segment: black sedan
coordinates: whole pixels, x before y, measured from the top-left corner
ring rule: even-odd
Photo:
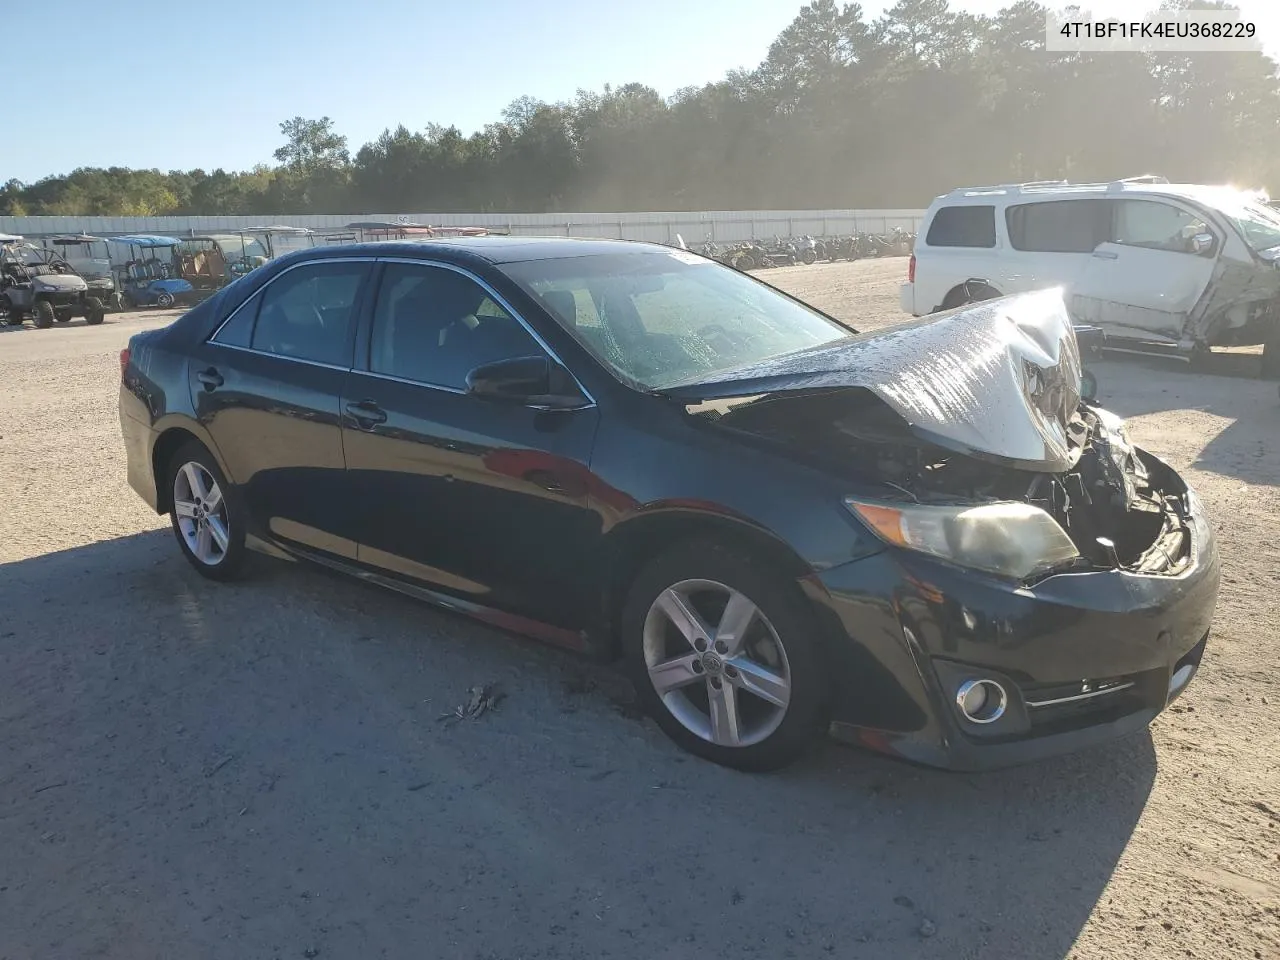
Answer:
[[[620,658],[657,723],[682,747],[719,763],[753,770],[794,759],[820,730],[928,765],[968,769],[1010,764],[1140,730],[1188,685],[1204,652],[1220,579],[1218,553],[1200,501],[1173,469],[1130,442],[1119,419],[1080,397],[1080,353],[1061,299],[1054,291],[981,303],[886,332],[863,336],[750,276],[680,249],[627,242],[524,238],[362,244],[300,251],[253,271],[165,328],[135,335],[121,356],[120,411],[131,485],[154,509],[170,515],[179,548],[199,573],[220,581],[241,574],[248,549],[313,561],[599,658]]]

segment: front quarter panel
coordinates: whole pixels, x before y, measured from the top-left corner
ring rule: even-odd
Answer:
[[[811,570],[821,570],[883,550],[883,544],[856,521],[843,505],[843,498],[856,491],[853,484],[749,443],[706,421],[685,414],[683,404],[664,398],[637,394],[622,398],[598,432],[591,468],[606,495],[597,494],[605,536],[623,526],[664,511],[685,511],[742,523],[786,545]]]

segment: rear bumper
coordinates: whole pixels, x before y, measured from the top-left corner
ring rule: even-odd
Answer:
[[[901,284],[900,289],[900,303],[901,309],[905,312],[913,315],[917,315],[915,308],[915,298],[914,283],[909,282]]]
[[[1073,751],[1139,731],[1187,687],[1200,665],[1218,592],[1221,563],[1209,524],[1200,515],[1193,527],[1192,563],[1179,576],[1145,576],[1116,571],[1061,574],[1022,588],[905,551],[891,550],[826,571],[811,596],[835,631],[828,650],[833,678],[831,718],[833,736],[928,765],[963,771],[1000,767]],[[966,719],[956,704],[957,687],[969,679],[992,679],[1006,690],[1009,705],[1000,720],[979,726]]]
[[[145,404],[127,385],[122,384],[120,392],[119,414],[122,437],[126,454],[127,480],[130,486],[153,510],[158,509],[157,490],[152,463],[154,436]]]

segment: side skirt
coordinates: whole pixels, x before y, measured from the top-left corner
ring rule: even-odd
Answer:
[[[594,653],[594,647],[585,634],[469,601],[416,584],[383,575],[359,565],[293,545],[285,546],[254,536],[248,546],[267,555],[290,560],[306,560],[358,579],[472,618],[493,626],[577,652]]]

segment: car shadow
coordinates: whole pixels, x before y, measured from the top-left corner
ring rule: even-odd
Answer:
[[[1230,371],[1237,360],[1257,361],[1252,355],[1214,353],[1212,360],[1213,373],[1190,372],[1185,364],[1153,358],[1127,358],[1123,361],[1106,360],[1088,364],[1099,380],[1098,403],[1127,419],[1171,411],[1183,411],[1196,439],[1211,435],[1212,439],[1194,454],[1193,467],[1259,485],[1280,485],[1280,445],[1275,441],[1280,431],[1280,399],[1277,382],[1258,379],[1252,374],[1219,373],[1219,369]],[[1176,421],[1164,420],[1161,429],[1177,429]]]
[[[0,767],[0,875],[12,949],[113,956],[162,954],[161,943],[214,955],[234,941],[241,955],[314,950],[328,956],[410,955],[424,943],[451,943],[457,955],[709,957],[790,956],[1065,958],[1097,905],[1144,809],[1158,766],[1149,735],[1028,767],[979,775],[941,773],[828,743],[789,769],[764,776],[738,773],[685,756],[635,711],[618,672],[317,568],[262,559],[243,583],[210,584],[181,561],[166,529],[0,565],[0,703],[7,728]],[[506,694],[478,719],[455,713],[474,685],[493,682]]]
[[[32,333],[40,331],[28,321],[20,325],[10,325],[4,319],[0,318],[0,334],[27,332]],[[50,330],[94,326],[89,324],[84,318],[73,318],[72,320],[62,323],[54,323],[51,327],[45,328]],[[116,323],[119,319],[119,314],[112,314],[108,313],[101,325],[112,324],[114,316]]]

